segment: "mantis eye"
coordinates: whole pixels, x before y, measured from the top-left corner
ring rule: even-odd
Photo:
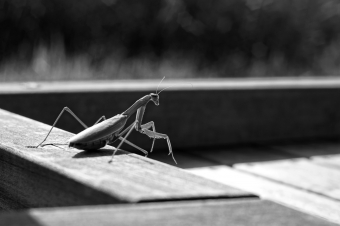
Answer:
[[[150,96],[151,96],[151,100],[156,103],[157,102],[159,101],[159,95],[157,94],[151,93]]]

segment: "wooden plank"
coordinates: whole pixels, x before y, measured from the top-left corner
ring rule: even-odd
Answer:
[[[234,90],[257,89],[309,89],[332,88],[336,89],[340,87],[340,79],[337,77],[310,77],[306,78],[298,77],[270,78],[266,78],[233,78],[217,79],[213,78],[207,79],[197,78],[193,79],[177,80],[173,79],[163,81],[159,87],[161,89],[171,85],[171,90],[221,90],[230,89]],[[34,82],[19,82],[0,83],[0,94],[19,93],[23,93],[27,94],[32,93],[61,92],[87,92],[104,91],[106,92],[114,90],[127,92],[132,91],[146,91],[155,90],[160,80],[146,79],[140,80],[124,80],[106,81],[102,80],[92,81],[74,81]],[[187,84],[192,84],[192,86],[188,86]]]
[[[11,195],[9,194],[1,188],[0,189],[0,211],[4,210],[17,209],[22,209],[26,207],[20,203],[16,200],[11,198]]]
[[[313,163],[321,165],[325,167],[329,167],[335,169],[340,169],[340,144],[335,142],[321,142],[317,143],[307,143],[293,144],[279,145],[273,146],[273,148],[289,153],[294,154],[298,156],[311,158],[311,160]]]
[[[282,152],[276,151],[270,148],[257,146],[239,146],[241,147],[233,146],[229,147],[222,148],[216,149],[210,149],[205,151],[199,150],[189,150],[189,152],[195,155],[201,156],[203,158],[222,164],[227,165],[231,165],[239,163],[258,162],[284,159],[297,157],[291,154]]]
[[[340,145],[339,143],[331,142],[327,142],[313,143],[310,142],[306,143],[295,144],[277,145],[273,145],[272,147],[276,149],[302,157],[308,157],[324,155],[329,155],[340,154]]]
[[[0,214],[0,222],[7,226],[25,225],[30,226],[47,226],[66,225],[70,226],[103,225],[142,225],[195,225],[199,226],[204,225],[233,225],[242,226],[265,225],[278,226],[295,225],[324,226],[336,226],[332,223],[294,210],[269,201],[252,200],[234,201],[200,201],[153,204],[141,204],[133,206],[129,205],[99,206],[71,208],[33,209],[25,212]]]
[[[294,187],[256,175],[236,170],[226,166],[217,166],[213,167],[205,167],[193,169],[188,169],[187,171],[206,178],[231,186],[257,194],[264,199],[272,200],[294,209],[319,217],[323,218],[336,223],[340,224],[340,202],[330,198],[311,192]]]
[[[41,148],[29,148],[25,146],[38,145],[49,131],[50,126],[4,111],[0,110],[0,155],[0,182],[1,192],[6,192],[5,196],[10,197],[21,205],[27,207],[61,206],[72,205],[98,204],[128,202],[136,202],[181,199],[252,196],[251,194],[195,176],[175,167],[138,155],[121,152],[109,163],[113,149],[107,146],[96,152],[87,152],[70,148],[60,148],[48,146]],[[73,135],[64,131],[56,129],[47,140],[64,143]]]
[[[149,105],[145,115],[145,122],[154,121],[158,131],[169,135],[174,148],[183,148],[206,147],[239,143],[260,142],[283,140],[313,139],[330,138],[337,139],[340,135],[340,110],[336,107],[340,93],[339,78],[310,79],[292,78],[243,79],[188,80],[164,81],[161,86],[176,85],[161,94],[159,107]],[[148,93],[154,92],[160,80],[139,81],[104,81],[37,83],[0,84],[0,102],[2,108],[40,121],[51,125],[63,107],[68,106],[88,124],[92,124],[102,115],[110,116],[123,112],[138,99]],[[59,126],[67,131],[78,132],[81,127],[70,117],[65,116],[60,122]],[[138,136],[133,132],[134,140],[143,147],[149,147],[151,142],[142,135]],[[156,142],[156,147],[166,148],[167,144],[164,140]],[[185,83],[192,83],[192,87]]]
[[[309,191],[332,198],[340,201],[340,171],[333,169],[324,167],[313,163],[307,159],[296,159],[294,160],[284,160],[267,162],[250,164],[238,164],[234,166],[237,169],[254,174],[274,180],[283,183],[302,189]]]
[[[335,169],[340,170],[340,154],[336,154],[338,155],[331,155],[323,156],[313,157],[312,160],[313,163],[321,165],[327,167]]]

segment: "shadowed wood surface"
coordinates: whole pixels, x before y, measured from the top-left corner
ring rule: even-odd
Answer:
[[[254,195],[233,188],[192,175],[180,169],[139,155],[122,152],[115,156],[112,163],[109,163],[113,149],[107,146],[98,151],[90,152],[69,148],[59,148],[51,146],[32,148],[25,147],[39,144],[48,132],[49,126],[0,109],[0,125],[2,129],[0,133],[0,170],[1,174],[0,187],[1,197],[8,197],[3,199],[2,204],[4,208],[57,206],[135,202],[166,200],[226,197],[246,197]],[[57,129],[52,131],[49,141],[64,143],[73,135]]]
[[[314,226],[335,226],[335,224],[329,222],[294,210],[269,201],[251,200],[230,201],[222,200],[214,201],[198,201],[155,204],[139,204],[134,206],[124,205],[88,207],[53,209],[33,209],[25,212],[0,214],[0,222],[7,226],[17,226],[21,225],[34,226],[62,226],[66,225],[70,226],[95,225],[172,225],[193,225],[198,226],[203,225],[216,226],[220,225],[247,226],[251,225],[290,226],[299,226],[303,225]]]

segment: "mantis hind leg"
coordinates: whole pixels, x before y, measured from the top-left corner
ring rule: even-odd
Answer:
[[[57,123],[65,111],[71,114],[84,128],[88,128],[86,124],[81,121],[68,107],[64,107],[62,111],[59,114],[57,118],[53,124],[51,128],[46,136],[42,142],[36,146],[34,147],[37,148],[43,144],[41,143],[44,143]],[[46,144],[49,145],[55,145],[53,144]]]
[[[65,144],[54,144],[54,143],[42,145],[46,140],[57,123],[65,111],[71,114],[85,129],[89,127],[70,109],[68,107],[64,107],[62,111],[59,114],[57,118],[53,124],[46,137],[45,138],[39,145],[33,147],[38,148],[39,146],[54,145],[52,146],[61,145],[67,145]],[[106,120],[105,116],[103,116],[98,119],[95,124],[99,123],[102,120]],[[27,147],[31,147],[33,146],[29,146]]]
[[[99,122],[104,121],[107,119],[105,118],[107,117],[103,116],[101,117],[96,121],[94,125],[98,124]]]

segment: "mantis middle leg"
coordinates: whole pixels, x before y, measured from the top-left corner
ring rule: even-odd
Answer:
[[[129,136],[133,129],[135,124],[137,123],[135,121],[133,124],[128,127],[129,128],[130,126],[130,128],[125,136],[117,147],[115,151],[113,153],[110,161],[108,162],[112,162],[112,160],[114,156],[124,142],[126,142],[127,137]],[[125,128],[124,132],[126,130]]]
[[[125,140],[122,136],[127,133],[131,130],[133,130],[130,128],[133,128],[135,126],[136,122],[133,122],[132,124],[125,128],[122,132],[117,135],[119,137],[117,138],[121,140],[121,142],[119,146],[121,146],[123,142],[124,142],[135,148],[139,150],[145,154],[145,158],[148,154],[149,153],[145,150],[139,147],[126,139]],[[109,144],[111,144],[110,142]]]

